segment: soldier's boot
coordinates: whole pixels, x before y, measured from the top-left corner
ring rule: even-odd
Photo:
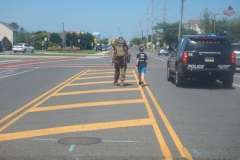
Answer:
[[[124,85],[124,80],[121,80],[120,86],[123,87]]]
[[[113,85],[117,85],[116,86],[118,85],[118,81],[115,80],[113,83]]]

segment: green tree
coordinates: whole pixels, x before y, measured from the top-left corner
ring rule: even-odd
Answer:
[[[106,45],[108,44],[108,38],[103,38],[105,39],[101,39],[98,43]]]
[[[130,42],[130,44],[131,46],[136,45],[138,46],[144,43],[143,39],[141,38],[133,38]]]
[[[33,33],[28,32],[22,27],[20,27],[20,29],[17,39],[16,38],[16,43],[21,43],[22,42],[32,44],[33,42]]]
[[[67,33],[66,36],[66,45],[70,47],[71,46],[75,46],[73,45],[77,46],[78,44],[78,37],[76,33],[75,32],[73,33]]]
[[[17,23],[15,22],[13,22],[9,24],[11,27],[18,31],[19,29],[19,27]]]
[[[34,47],[36,50],[41,50],[42,48],[42,42],[44,42],[44,44],[45,44],[44,39],[46,36],[47,38],[47,32],[45,31],[38,31],[34,33],[35,35],[33,39]],[[43,49],[45,49],[45,46],[44,47]],[[48,48],[47,45],[46,48]]]
[[[154,28],[155,29],[157,34],[160,36],[161,36],[161,41],[160,43],[162,44],[164,42],[169,45],[173,44],[171,43],[176,43],[178,40],[178,32],[179,24],[180,23],[176,22],[171,24],[167,23],[161,23],[157,24]],[[158,30],[163,29],[163,33],[162,33]]]
[[[52,33],[49,38],[49,40],[53,43],[57,44],[61,44],[62,43],[62,39],[60,35],[56,33]]]
[[[200,14],[200,18],[201,16],[200,20],[199,27],[202,33],[208,34],[212,33],[212,18],[213,14],[212,12],[207,9],[209,8],[205,8],[204,12]]]
[[[87,32],[88,33],[80,34],[78,38],[80,39],[80,48],[86,50],[91,50],[92,48],[91,43],[93,42],[94,38],[94,37],[91,33]]]
[[[12,50],[12,45],[11,41],[8,41],[10,40],[6,37],[5,36],[2,40],[3,46],[7,51]]]

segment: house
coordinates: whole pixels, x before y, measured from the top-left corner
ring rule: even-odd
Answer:
[[[8,24],[4,22],[0,22],[0,41],[5,37],[9,38],[8,39],[12,44],[12,45],[14,44],[16,40],[18,35],[18,31],[13,28]]]
[[[198,34],[202,34],[201,29],[200,31],[199,24],[200,20],[189,20],[188,22],[184,24],[184,26],[186,29],[190,29],[194,30],[198,32]]]

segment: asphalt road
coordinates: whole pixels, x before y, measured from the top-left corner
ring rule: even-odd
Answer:
[[[176,88],[173,82],[168,82],[166,76],[166,56],[158,56],[154,54],[148,54],[149,60],[146,77],[146,87],[138,86],[137,74],[134,70],[136,51],[132,51],[131,61],[128,66],[125,87],[116,86],[112,85],[114,72],[109,56],[90,56],[82,58],[66,57],[42,57],[0,56],[0,160],[6,159],[13,160],[26,159],[33,160],[37,159],[76,160],[88,159],[93,160],[108,160],[117,159],[121,160],[172,159],[240,159],[240,71],[235,74],[233,87],[229,89],[222,88],[221,82],[212,83],[197,81],[192,81],[182,88]]]

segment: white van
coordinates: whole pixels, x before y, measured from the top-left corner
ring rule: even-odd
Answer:
[[[240,67],[240,43],[232,43],[232,47],[234,52],[235,52],[236,58],[236,67]]]

